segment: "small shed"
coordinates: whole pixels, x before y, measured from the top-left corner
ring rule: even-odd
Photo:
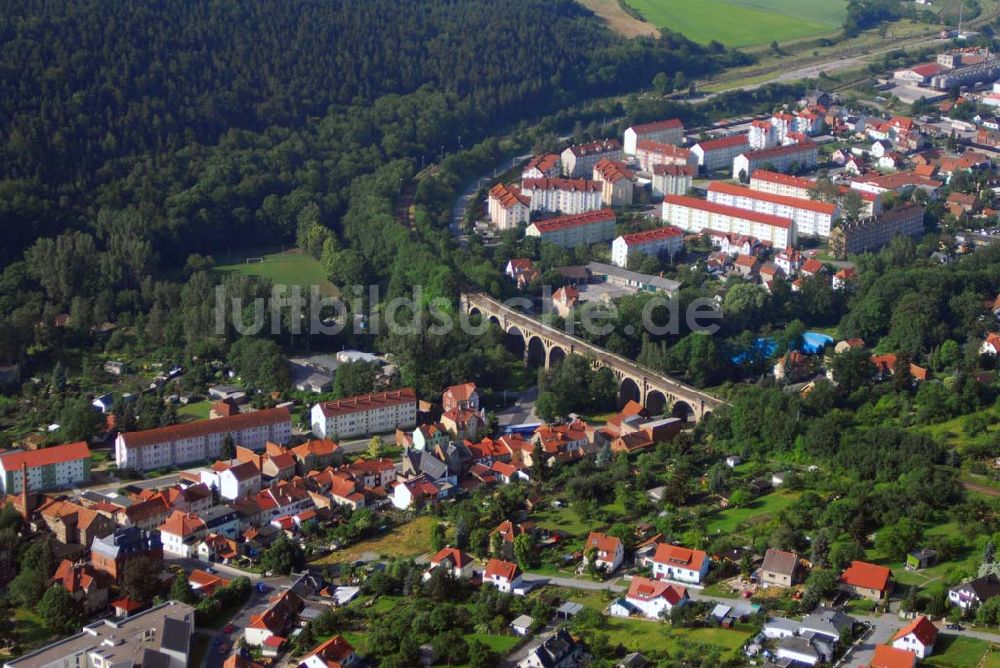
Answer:
[[[520,615],[510,623],[510,627],[514,634],[520,637],[525,637],[529,635],[534,622],[533,618],[527,615]]]

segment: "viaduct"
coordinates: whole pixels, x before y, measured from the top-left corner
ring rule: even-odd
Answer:
[[[481,315],[501,328],[508,340],[522,347],[525,358],[547,369],[570,354],[581,354],[591,359],[593,366],[610,368],[620,384],[619,405],[631,400],[639,402],[653,415],[663,414],[668,408],[671,415],[688,420],[700,420],[725,402],[696,388],[641,366],[635,362],[545,324],[534,318],[511,308],[484,294],[469,292],[461,295],[461,308],[467,313]]]

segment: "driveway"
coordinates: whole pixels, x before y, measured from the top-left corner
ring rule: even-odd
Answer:
[[[534,423],[540,421],[534,411],[534,406],[538,396],[538,390],[537,386],[519,394],[513,405],[496,414],[499,426],[506,427],[513,425],[517,425]]]

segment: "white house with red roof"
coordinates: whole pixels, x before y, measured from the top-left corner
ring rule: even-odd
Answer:
[[[504,593],[514,593],[514,590],[520,588],[522,584],[522,578],[520,570],[516,563],[506,561],[494,558],[489,560],[483,575],[482,581],[484,585],[492,586]]]
[[[349,642],[340,635],[336,635],[315,648],[298,664],[299,668],[349,668],[358,663],[358,658]]]
[[[876,645],[874,654],[867,668],[915,668],[917,664],[917,656],[912,652],[899,649],[889,645]]]
[[[649,619],[661,619],[665,613],[669,613],[674,607],[682,605],[689,600],[687,589],[681,585],[655,580],[640,576],[634,576],[623,600],[629,605],[611,604],[610,613],[614,616],[630,616],[634,611]]]
[[[926,658],[932,654],[938,633],[937,627],[925,616],[921,615],[901,630],[893,637],[892,646],[896,648],[913,652],[920,659]]]
[[[523,194],[518,186],[499,183],[490,189],[487,199],[487,208],[491,222],[500,230],[514,229],[521,224],[528,224],[530,217],[530,197]]]
[[[463,580],[471,578],[473,574],[474,560],[470,555],[457,548],[446,546],[430,558],[429,565],[422,576],[425,581],[431,579],[431,572],[437,568],[442,568],[447,570],[457,579]]]
[[[986,354],[995,356],[1000,354],[1000,334],[991,332],[987,334],[980,347],[980,354]]]
[[[90,451],[86,442],[77,442],[30,451],[12,450],[0,453],[0,492],[10,495],[20,494],[22,490],[22,469],[26,471],[28,492],[34,492],[76,485],[90,480]]]
[[[561,159],[558,154],[551,153],[532,157],[522,171],[522,179],[544,178],[548,177],[551,178],[558,177],[561,173]]]
[[[623,136],[623,150],[626,155],[632,155],[636,154],[639,142],[643,140],[667,144],[680,145],[684,140],[684,126],[681,120],[676,119],[665,120],[631,126],[626,129]]]
[[[610,573],[615,571],[621,566],[624,556],[624,546],[619,538],[598,532],[590,532],[583,546],[583,563],[587,565],[592,557],[596,567]]]
[[[566,318],[579,301],[580,295],[579,291],[575,286],[569,285],[558,288],[552,296],[553,307],[558,315]]]
[[[651,560],[654,580],[672,580],[699,585],[707,575],[710,564],[710,559],[704,551],[663,543],[658,546]]]
[[[193,555],[198,542],[206,535],[208,531],[206,523],[196,515],[175,511],[166,521],[158,527],[164,551],[187,558]]]
[[[476,384],[471,382],[461,384],[448,387],[442,394],[442,407],[445,412],[454,408],[467,409],[478,411],[480,410],[480,397],[478,393]]]
[[[202,482],[218,490],[220,497],[227,500],[233,500],[257,494],[261,487],[261,472],[253,462],[248,461],[229,466],[228,462],[218,462],[209,470],[199,472]]]

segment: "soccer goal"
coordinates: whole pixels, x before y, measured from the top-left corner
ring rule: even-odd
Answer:
[[[247,257],[246,260],[246,264],[259,264],[263,263],[264,259],[263,257]]]

